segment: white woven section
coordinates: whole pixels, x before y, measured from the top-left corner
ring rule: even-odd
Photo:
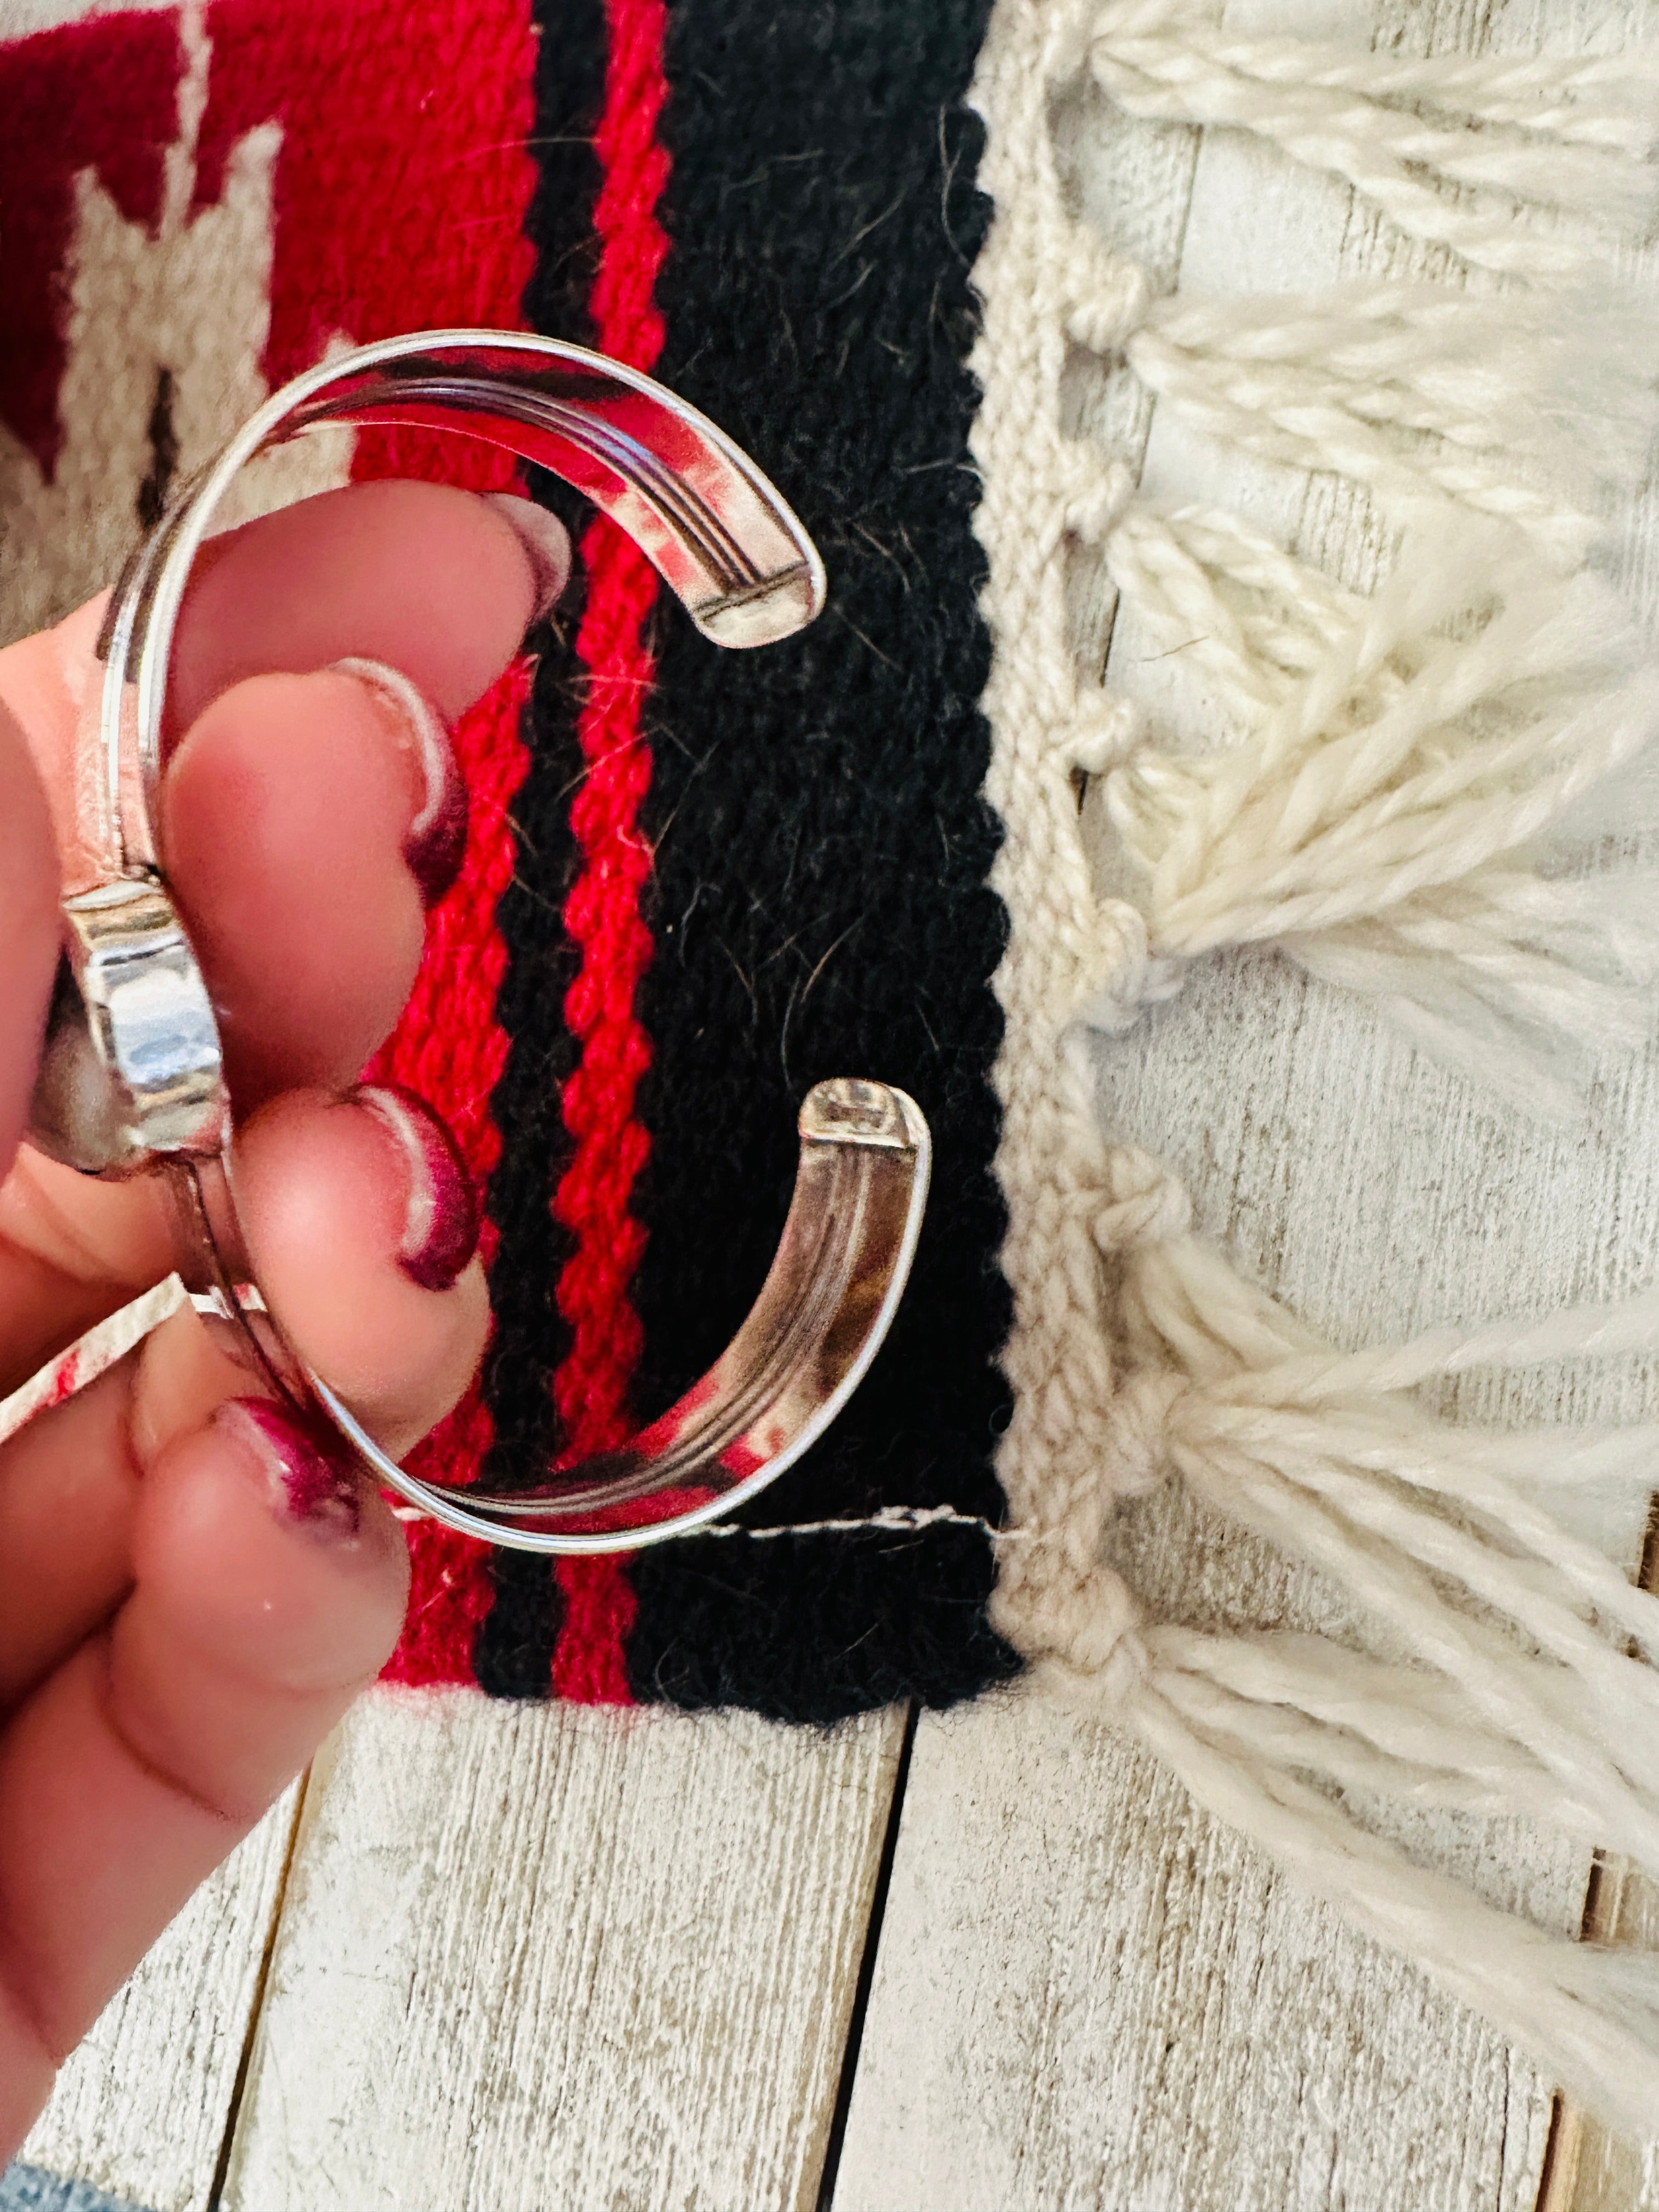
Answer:
[[[164,151],[164,203],[155,227],[128,220],[93,169],[78,177],[72,233],[62,275],[65,366],[57,397],[63,440],[49,477],[29,449],[0,423],[0,642],[55,623],[121,571],[142,488],[155,463],[147,428],[161,372],[168,374],[180,481],[204,465],[269,393],[262,366],[269,328],[279,125],[262,123],[227,149],[220,198],[193,207],[198,134],[205,103],[210,44],[207,0],[188,0],[178,20],[186,64],[179,79],[177,135]],[[216,519],[221,528],[349,482],[355,432],[335,424],[261,455],[239,475],[232,503]],[[49,21],[89,11],[64,0],[30,0],[30,10]]]
[[[1069,313],[1083,279],[1101,331],[1107,325],[1105,276],[1063,214],[1048,132],[1046,96],[1060,67],[1066,23],[1054,8],[1014,0],[994,13],[974,94],[989,133],[980,178],[997,211],[976,274],[984,319],[973,362],[984,393],[971,444],[985,483],[976,527],[990,563],[983,606],[995,646],[984,706],[994,735],[988,795],[1008,831],[991,878],[1010,915],[1010,945],[994,981],[1006,1028],[994,1075],[1004,1117],[997,1167],[1011,1212],[1003,1261],[1016,1316],[1006,1356],[1015,1407],[998,1463],[1015,1525],[1060,1533],[1062,1541],[1009,1551],[997,1595],[997,1623],[1027,1653],[1068,1650],[1079,1634],[1101,1638],[1109,1651],[1132,1616],[1127,1590],[1097,1559],[1101,1517],[1125,1486],[1122,1474],[1101,1464],[1124,1419],[1110,1357],[1094,1222],[1108,1170],[1083,1069],[1065,1049],[1066,1032],[1085,1001],[1135,1006],[1146,961],[1145,926],[1132,908],[1097,908],[1079,831],[1073,766],[1102,767],[1133,723],[1114,729],[1104,698],[1076,678],[1066,634],[1063,568],[1069,513],[1097,537],[1121,514],[1130,489],[1128,472],[1062,439],[1057,408]],[[1139,312],[1146,288],[1126,264],[1119,300],[1125,319]]]
[[[990,799],[1006,831],[994,878],[1012,926],[996,987],[1007,1024],[999,1066],[1015,1412],[998,1461],[1010,1508],[994,1618],[1052,1688],[1115,1711],[1217,1812],[1528,2046],[1583,2101],[1638,2131],[1659,2108],[1659,1961],[1595,1953],[1496,1911],[1368,1831],[1334,1792],[1526,1814],[1659,1871],[1659,1606],[1549,1516],[1541,1484],[1641,1478],[1649,1437],[1486,1435],[1430,1420],[1410,1392],[1455,1368],[1659,1346],[1659,1303],[1436,1337],[1357,1358],[1335,1354],[1192,1235],[1185,1196],[1153,1159],[1105,1143],[1096,1123],[1077,1024],[1121,1031],[1196,957],[1242,941],[1273,941],[1516,1091],[1571,1103],[1572,1054],[1646,1021],[1656,957],[1636,886],[1541,876],[1537,844],[1584,790],[1631,762],[1659,720],[1654,678],[1620,609],[1584,569],[1600,468],[1557,399],[1572,379],[1546,306],[1369,285],[1314,301],[1152,304],[1143,276],[1069,219],[1048,135],[1052,93],[1085,66],[1133,113],[1246,127],[1346,177],[1396,221],[1494,268],[1547,273],[1561,258],[1551,230],[1516,218],[1565,200],[1600,221],[1628,214],[1646,188],[1632,161],[1650,137],[1650,64],[1420,62],[1219,36],[1204,14],[1161,0],[1081,11],[1058,0],[1000,0],[976,80],[995,220],[981,261],[980,534],[988,558]],[[1418,538],[1374,600],[1348,592],[1219,512],[1144,507],[1121,460],[1060,434],[1060,380],[1068,344],[1125,356],[1147,384],[1258,455],[1344,470]],[[1339,1584],[1411,1662],[1375,1660],[1308,1637],[1210,1638],[1149,1622],[1101,1543],[1117,1503],[1170,1474]],[[1176,757],[1075,663],[1065,615],[1070,540],[1096,543],[1155,638],[1196,653],[1228,705],[1235,743]],[[1094,895],[1078,827],[1077,769],[1103,776],[1122,857],[1139,871],[1136,905]],[[1618,366],[1583,421],[1638,387]]]

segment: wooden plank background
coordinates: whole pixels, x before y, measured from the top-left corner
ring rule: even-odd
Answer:
[[[70,2071],[26,2155],[166,2211],[343,2207],[833,2206],[836,2212],[1018,2212],[1018,2208],[1468,2208],[1468,2212],[1656,2212],[1659,2160],[1553,2110],[1549,2085],[1463,2011],[1299,1893],[1111,1733],[1014,1694],[948,1718],[922,1717],[907,1765],[897,1714],[826,1735],[788,1735],[750,1720],[503,1710],[460,1698],[370,1699],[317,1763],[288,1863],[289,1808],[248,1845],[117,2002]],[[1200,1222],[1255,1276],[1341,1341],[1360,1345],[1429,1323],[1617,1292],[1650,1278],[1659,1243],[1659,1052],[1605,1069],[1581,1126],[1532,1127],[1418,1059],[1365,1009],[1266,955],[1224,958],[1196,972],[1181,999],[1099,1056],[1107,1125],[1174,1160],[1193,1189]],[[1233,138],[1133,125],[1085,98],[1060,118],[1079,202],[1104,229],[1193,290],[1291,289],[1408,262],[1332,185]],[[1362,510],[1332,488],[1202,448],[1119,380],[1079,364],[1075,420],[1144,448],[1149,486],[1232,504],[1361,584],[1376,554]],[[1346,34],[1438,50],[1659,40],[1659,0],[1232,0],[1230,25]],[[1126,1515],[1116,1540],[1138,1585],[1171,1613],[1198,1620],[1337,1620],[1332,1596],[1168,1490]],[[1587,1869],[1516,1832],[1441,1820],[1400,1830],[1498,1897],[1566,1929],[1579,1923]],[[1630,1370],[1467,1381],[1447,1401],[1483,1419],[1629,1416],[1651,1405],[1654,1376]],[[1111,649],[1111,676],[1190,725],[1204,710],[1080,573],[1079,633]],[[1600,1911],[1632,1940],[1659,1941],[1659,1912],[1611,1872]],[[1646,499],[1632,520],[1626,573],[1650,606],[1656,533]]]
[[[811,2205],[815,2201],[902,1729],[901,1715],[878,1715],[826,1738],[788,1735],[742,1714],[702,1720],[649,1711],[629,1717],[580,1709],[483,1707],[475,1696],[378,1699],[362,1709],[319,1764],[308,1795],[224,2198],[228,2212],[532,2212],[543,2206]]]

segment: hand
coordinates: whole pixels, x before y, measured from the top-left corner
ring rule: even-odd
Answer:
[[[459,866],[465,803],[442,726],[491,684],[563,580],[569,556],[557,524],[527,504],[394,482],[315,498],[211,543],[200,557],[179,622],[159,829],[166,869],[219,1008],[238,1126],[239,1194],[253,1265],[310,1364],[332,1381],[388,1449],[401,1455],[459,1398],[476,1367],[488,1325],[473,1199],[442,1124],[407,1096],[349,1088],[396,1019],[421,957],[425,908]],[[0,1444],[0,2165],[20,2142],[61,2061],[193,1889],[258,1820],[387,1657],[398,1632],[409,1576],[401,1528],[346,1455],[288,1420],[217,1331],[183,1310],[92,1386]],[[0,1396],[173,1268],[164,1194],[150,1181],[99,1184],[20,1147],[58,942],[57,838],[68,809],[76,700],[90,678],[100,602],[0,654]],[[334,666],[349,658],[399,672],[378,683]]]

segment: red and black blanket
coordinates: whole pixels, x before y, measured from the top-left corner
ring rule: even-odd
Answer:
[[[0,46],[0,454],[9,568],[82,595],[109,580],[87,551],[151,520],[176,471],[236,426],[236,383],[271,389],[335,344],[443,325],[524,327],[597,347],[659,377],[723,425],[779,484],[822,548],[831,582],[828,613],[803,637],[759,655],[716,655],[693,633],[632,544],[551,482],[529,487],[563,514],[581,551],[576,580],[538,649],[457,732],[473,791],[474,839],[462,879],[435,915],[418,991],[381,1062],[447,1115],[486,1187],[495,1339],[476,1393],[422,1452],[452,1480],[615,1444],[672,1401],[729,1340],[763,1277],[788,1202],[799,1098],[823,1077],[869,1073],[911,1091],[936,1136],[934,1188],[909,1292],[872,1374],[830,1434],[743,1516],[757,1533],[706,1534],[624,1557],[547,1563],[412,1524],[416,1592],[394,1674],[414,1684],[471,1680],[498,1696],[743,1706],[819,1723],[904,1697],[946,1705],[1012,1673],[1015,1659],[986,1620],[1000,1498],[990,1460],[1008,1405],[995,1358],[1007,1323],[990,1069],[1002,1024],[990,988],[1006,920],[986,881],[998,832],[985,804],[987,638],[976,611],[971,269],[988,217],[975,180],[980,127],[963,106],[988,0],[214,0],[212,6],[80,16]],[[504,484],[496,457],[403,433],[361,434],[351,470]],[[89,472],[100,483],[97,526],[70,512]],[[15,627],[41,599],[19,585],[0,606]]]

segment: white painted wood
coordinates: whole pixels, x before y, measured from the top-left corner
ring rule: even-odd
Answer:
[[[1471,2016],[1274,1875],[1261,1856],[1204,1816],[1134,1747],[1028,1699],[921,1723],[836,2189],[836,2212],[1011,2212],[1065,2206],[1373,2212],[1402,2204],[1519,2212],[1535,2203],[1551,2120],[1551,2088]],[[1441,1319],[1533,1310],[1650,1280],[1659,1245],[1659,1057],[1607,1066],[1583,1127],[1540,1130],[1416,1057],[1371,1012],[1267,954],[1204,964],[1178,1000],[1098,1055],[1105,1125],[1173,1161],[1193,1190],[1200,1225],[1286,1302],[1346,1344],[1379,1341]],[[1224,133],[1206,137],[1186,210],[1170,203],[1175,132],[1147,133],[1092,100],[1064,119],[1080,203],[1109,234],[1160,264],[1160,240],[1180,239],[1182,285],[1194,291],[1293,290],[1382,265],[1391,247],[1333,185]],[[1247,1537],[1203,1516],[1172,1486],[1122,1517],[1117,1557],[1156,1609],[1194,1621],[1342,1625],[1334,1597]],[[1144,480],[1158,495],[1227,503],[1363,586],[1376,554],[1362,508],[1332,486],[1245,462],[1191,438],[1165,413],[1152,421]],[[1486,1894],[1565,1930],[1579,1925],[1585,1867],[1510,1828],[1389,1820],[1416,1851],[1457,1867]],[[1488,9],[1400,0],[1235,0],[1230,26],[1350,35],[1370,18],[1381,39],[1470,48],[1494,35]],[[1444,1402],[1486,1419],[1630,1416],[1651,1407],[1655,1376],[1630,1370],[1469,1379]],[[1080,636],[1111,640],[1110,676],[1193,742],[1215,726],[1176,655],[1157,662],[1087,577],[1077,588]],[[1125,381],[1079,364],[1071,390],[1073,418],[1133,448],[1148,415]],[[1548,0],[1545,27],[1620,42],[1620,10],[1565,13]],[[1505,45],[1530,43],[1539,22],[1519,8],[1497,26]],[[1589,2212],[1596,2197],[1565,2194],[1550,2212]],[[1640,534],[1629,570],[1646,574]]]
[[[314,1770],[225,2192],[226,2212],[537,2212],[546,2207],[793,2208],[814,2203],[902,1731],[896,1712],[823,1735],[787,1732],[749,1717],[487,1705],[474,1695],[380,1695],[362,1705]]]
[[[1200,1814],[1149,1758],[1050,1707],[1015,1700],[926,1723],[919,1731],[834,2205],[836,2212],[1020,2212],[1097,2206],[1121,2212],[1370,2212],[1405,2206],[1523,2212],[1531,2205],[1549,2107],[1492,2039],[1272,1875],[1261,1857]]]
[[[94,2185],[155,2212],[204,2212],[231,2113],[234,2084],[251,2027],[258,1981],[299,1808],[297,1784],[186,1906],[62,2070],[54,2096],[20,2154],[26,2162]]]

